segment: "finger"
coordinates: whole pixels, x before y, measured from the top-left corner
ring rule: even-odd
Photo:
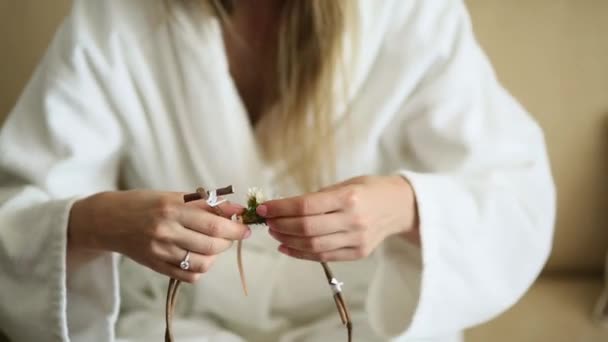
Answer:
[[[267,218],[298,216],[317,215],[332,212],[341,209],[342,203],[341,197],[338,190],[332,191],[318,192],[307,194],[300,196],[269,201],[257,207],[257,211],[258,215]]]
[[[210,207],[205,200],[195,200],[197,201],[188,202],[186,205],[197,208],[228,218],[235,214],[238,215],[242,213],[245,209],[244,207],[238,204],[227,201],[222,203],[215,207]]]
[[[193,284],[197,282],[201,278],[202,273],[191,272],[189,271],[183,270],[176,266],[172,264],[160,262],[152,266],[154,270],[169,277],[176,279],[180,281]]]
[[[267,220],[267,224],[271,230],[284,234],[307,237],[323,235],[345,231],[348,226],[347,218],[348,218],[346,214],[338,212],[339,213],[334,213],[310,216],[286,217],[271,219]]]
[[[360,234],[356,232],[344,232],[312,237],[300,237],[278,233],[271,230],[270,232],[271,236],[281,243],[285,247],[303,252],[318,253],[328,252],[344,248],[355,247],[359,245],[361,240],[359,237]]]
[[[179,218],[179,222],[185,227],[208,236],[232,240],[238,240],[245,239],[251,235],[251,231],[249,227],[245,225],[217,215],[215,215],[200,209],[191,207],[185,207],[180,213]]]
[[[242,214],[245,210],[245,207],[236,203],[229,202],[225,202],[215,207],[215,209],[219,209],[222,214],[221,216],[228,218],[229,218],[233,215],[238,215]]]
[[[219,254],[230,248],[233,242],[230,240],[208,236],[184,227],[178,227],[178,233],[174,240],[175,245],[183,249],[191,251],[200,254],[209,256]]]
[[[279,246],[279,252],[288,256],[299,259],[320,262],[350,261],[362,259],[369,256],[361,250],[357,248],[344,248],[328,252],[314,253],[300,251],[286,247],[287,246]]]
[[[199,254],[191,251],[188,256],[189,268],[187,271],[197,273],[205,273],[209,271],[215,259],[215,256],[210,256]],[[176,246],[172,246],[165,248],[165,253],[163,253],[158,258],[164,263],[172,265],[175,268],[182,270],[180,267],[181,262],[185,260],[188,251]]]
[[[151,268],[158,272],[166,275],[172,278],[185,282],[190,283],[194,283],[199,280],[203,273],[207,272],[211,267],[214,260],[209,258],[213,257],[206,257],[208,260],[200,264],[206,266],[202,267],[193,265],[199,265],[199,263],[193,260],[191,255],[191,263],[195,262],[194,263],[189,270],[184,270],[177,266],[173,263],[166,262],[162,261],[158,261],[152,264]],[[202,270],[205,272],[195,271],[196,270]]]
[[[185,282],[193,284],[197,282],[200,278],[204,272],[196,272],[189,270],[184,270],[179,267],[169,263],[159,263],[155,268],[160,272],[172,278]]]

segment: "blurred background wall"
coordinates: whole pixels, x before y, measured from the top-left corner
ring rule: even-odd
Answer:
[[[608,65],[608,0],[468,0],[478,37],[491,58],[503,83],[532,113],[544,128],[557,184],[559,188],[559,214],[554,253],[548,266],[551,271],[597,272],[603,264],[608,243]]]
[[[552,255],[543,275],[517,305],[496,319],[468,332],[466,341],[473,342],[563,342],[608,342],[608,328],[603,328],[590,317],[603,285],[602,276],[608,248],[608,0],[467,0],[477,36],[494,64],[502,82],[528,109],[544,128],[558,193],[558,217]]]
[[[0,0],[0,121],[6,114],[10,110],[43,53],[59,22],[69,9],[70,0],[62,0],[42,1],[38,0]]]
[[[530,111],[544,128],[559,194],[559,213],[553,253],[543,276],[526,297],[512,310],[498,319],[469,333],[469,339],[477,341],[608,341],[608,336],[598,332],[590,332],[593,326],[587,318],[601,285],[601,274],[608,245],[608,0],[468,0],[469,6],[478,38],[492,60],[503,83]],[[68,10],[70,1],[0,0],[0,121],[13,105],[42,54],[58,23]],[[563,326],[551,338],[539,325]],[[535,332],[526,331],[521,324]]]

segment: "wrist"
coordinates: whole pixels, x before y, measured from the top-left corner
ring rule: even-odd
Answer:
[[[400,212],[404,213],[401,219],[402,223],[398,232],[397,235],[405,239],[416,246],[421,246],[420,233],[420,229],[418,209],[415,193],[413,188],[408,179],[400,175],[395,176],[391,176],[394,183],[400,194],[401,200],[397,201],[401,206],[405,205],[405,210],[401,208]]]
[[[106,197],[106,193],[100,193],[75,201],[70,210],[68,225],[68,248],[72,250],[85,251],[100,251],[105,249],[97,233],[99,230],[100,213],[102,210],[100,207],[103,202],[103,198]]]

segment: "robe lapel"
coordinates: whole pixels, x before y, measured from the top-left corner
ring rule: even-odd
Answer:
[[[175,37],[179,44],[187,44],[182,50],[190,52],[178,55],[178,62],[190,69],[179,72],[184,77],[183,84],[190,85],[200,85],[200,87],[185,87],[184,96],[188,110],[179,111],[176,119],[180,130],[186,135],[185,139],[192,161],[198,184],[211,188],[232,184],[235,188],[236,194],[230,199],[240,203],[245,203],[245,196],[248,188],[255,186],[265,189],[271,189],[273,173],[271,168],[263,162],[253,128],[229,70],[220,24],[215,16],[203,12],[204,18],[199,15],[194,18],[189,13],[179,12],[177,17],[182,37]],[[246,246],[268,251],[269,246],[274,253],[275,242],[266,234],[255,234],[247,241]]]

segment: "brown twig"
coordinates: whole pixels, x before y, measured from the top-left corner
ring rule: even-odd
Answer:
[[[334,296],[334,300],[343,325],[345,325],[347,329],[348,342],[352,342],[352,323],[348,309],[345,301],[340,291],[335,291]],[[321,262],[323,269],[329,285],[333,288],[336,284],[332,283],[337,280],[334,276],[328,264],[324,262]]]
[[[165,342],[173,342],[172,327],[172,321],[175,305],[175,301],[179,287],[181,282],[175,279],[171,278],[169,284],[167,293],[166,308],[166,323],[165,338]]]
[[[196,192],[184,195],[183,199],[185,203],[197,200],[206,199],[208,198],[209,194],[204,188],[197,188]],[[227,195],[235,193],[234,192],[232,185],[226,187],[215,190],[218,196],[222,196]]]
[[[248,292],[246,280],[244,272],[244,268],[242,258],[242,249],[243,241],[238,239],[237,246],[237,263],[239,275],[241,282],[242,288],[245,296],[248,296]],[[217,214],[221,216],[225,216],[222,210],[218,207],[214,207]],[[244,222],[242,217],[238,216],[237,218],[240,223],[249,224],[249,222]]]
[[[240,277],[242,288],[244,292],[245,296],[248,296],[248,289],[246,280],[244,272],[244,268],[242,258],[242,244],[244,243],[240,239],[237,243],[237,261],[238,269]]]

